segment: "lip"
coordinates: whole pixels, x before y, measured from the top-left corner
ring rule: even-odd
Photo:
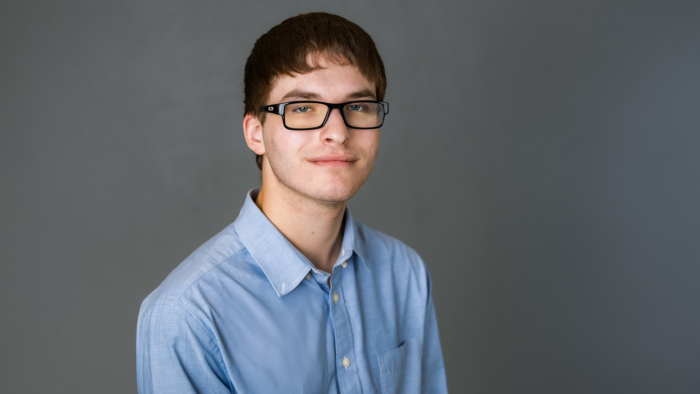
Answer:
[[[352,165],[357,159],[352,156],[348,155],[322,155],[308,160],[313,164],[321,166],[330,167],[348,167]]]

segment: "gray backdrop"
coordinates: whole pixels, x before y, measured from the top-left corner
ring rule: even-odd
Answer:
[[[260,184],[260,174],[241,134],[243,65],[257,37],[290,15],[319,10],[337,13],[359,24],[373,36],[386,64],[391,112],[382,131],[382,144],[374,174],[349,205],[356,219],[405,241],[422,255],[430,270],[451,393],[695,393],[700,392],[700,264],[700,72],[700,3],[691,1],[562,1],[470,0],[462,2],[295,1],[253,2],[171,0],[167,1],[3,1],[0,10],[0,304],[1,310],[0,393],[135,393],[135,330],[139,303],[189,253],[236,218],[247,190]]]

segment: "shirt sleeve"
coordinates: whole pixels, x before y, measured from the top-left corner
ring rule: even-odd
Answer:
[[[173,303],[150,305],[139,317],[137,328],[137,376],[138,392],[142,394],[163,393],[173,394],[188,393],[232,393],[231,384],[226,373],[218,346],[208,330],[191,313],[175,300],[167,300]]]
[[[447,387],[445,369],[438,330],[437,321],[432,296],[432,285],[430,276],[426,268],[428,287],[428,297],[426,309],[423,346],[422,369],[422,393],[447,393]]]

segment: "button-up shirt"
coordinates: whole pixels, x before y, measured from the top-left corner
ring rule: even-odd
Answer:
[[[345,213],[342,248],[331,274],[319,270],[283,236],[254,203],[258,190],[251,190],[236,221],[204,244],[185,260],[142,302],[137,327],[137,376],[139,393],[447,393],[444,367],[431,291],[431,282],[427,269],[417,253],[399,241],[354,221],[348,209]]]

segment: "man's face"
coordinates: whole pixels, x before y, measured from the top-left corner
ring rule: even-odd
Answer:
[[[281,115],[267,114],[262,133],[265,153],[264,177],[274,176],[273,182],[279,186],[290,190],[301,196],[325,203],[335,203],[349,200],[359,189],[369,176],[376,159],[380,137],[379,129],[363,130],[347,128],[338,109],[333,109],[324,127],[314,130],[289,130],[284,127]],[[354,67],[320,62],[327,67],[301,75],[280,77],[275,81],[267,104],[306,100],[339,103],[356,100],[376,100],[374,86]]]

